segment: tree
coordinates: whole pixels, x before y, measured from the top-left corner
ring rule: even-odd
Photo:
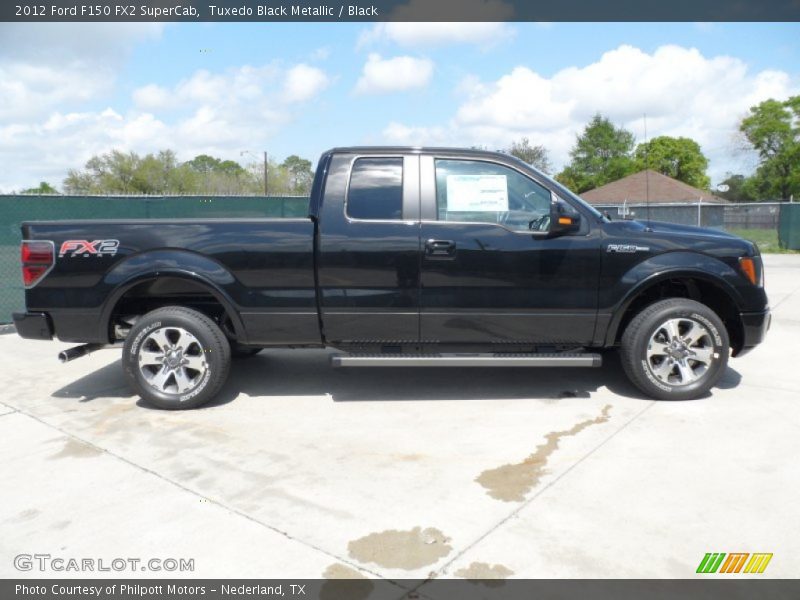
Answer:
[[[311,161],[303,159],[296,155],[291,155],[284,160],[281,167],[287,171],[291,193],[299,195],[306,195],[310,193],[311,184],[313,180],[313,173]]]
[[[726,177],[717,187],[725,185],[728,189],[724,192],[715,190],[715,194],[731,202],[749,202],[756,199],[752,194],[752,186],[749,179],[741,174],[736,174],[726,173]]]
[[[58,190],[48,183],[49,182],[41,181],[38,187],[26,189],[21,192],[21,194],[28,194],[32,195],[43,194],[59,194]]]
[[[755,174],[746,184],[759,199],[788,199],[793,195],[800,195],[800,96],[794,96],[783,102],[772,99],[764,101],[750,109],[750,114],[741,121],[739,129],[753,148],[758,152],[760,162]]]
[[[637,169],[632,157],[634,146],[634,135],[621,127],[615,127],[608,118],[597,113],[576,140],[576,144],[570,152],[571,161],[556,178],[579,194],[586,191],[627,176]]]
[[[186,170],[178,163],[175,153],[170,150],[160,151],[157,155],[149,154],[142,157],[134,152],[123,152],[116,149],[108,153],[90,158],[87,162],[83,171],[71,169],[63,185],[67,193],[80,194],[184,194],[193,191],[194,183]]]
[[[252,193],[253,178],[238,164],[232,161],[225,161],[206,155],[201,155],[185,163],[180,163],[174,151],[167,150],[141,156],[133,152],[123,152],[115,150],[105,154],[92,157],[86,164],[83,170],[70,169],[63,185],[67,193],[82,194],[168,194],[172,195],[187,194],[237,194]]]
[[[528,138],[524,137],[517,141],[513,141],[507,152],[541,171],[546,173],[550,172],[551,166],[546,148],[541,145],[532,146]]]
[[[105,154],[92,157],[86,164],[83,170],[71,169],[64,183],[65,192],[75,194],[123,194],[178,195],[182,194],[211,195],[261,195],[264,189],[263,163],[254,163],[246,168],[234,161],[201,154],[184,163],[179,162],[173,150],[162,150],[155,154],[139,155],[135,153],[114,150]],[[289,157],[280,165],[271,160],[268,165],[270,193],[308,195],[313,177],[311,162],[294,155]]]
[[[636,170],[651,169],[700,189],[708,189],[711,179],[705,174],[708,167],[708,160],[704,155],[698,143],[690,138],[681,137],[659,136],[646,143],[638,144],[635,153]]]
[[[224,161],[218,158],[203,154],[197,156],[193,159],[184,163],[186,167],[195,172],[203,174],[216,173],[235,175],[244,173],[245,169],[237,162],[229,160]]]
[[[185,166],[179,163],[175,153],[170,150],[164,150],[155,155],[149,154],[139,160],[135,170],[132,183],[134,188],[138,193],[149,194],[162,194],[173,195],[195,193],[197,189],[197,181]]]
[[[195,189],[197,193],[212,194],[232,194],[237,195],[254,193],[263,189],[263,181],[260,190],[255,190],[256,180],[255,175],[249,172],[237,162],[230,160],[223,160],[209,155],[201,154],[182,165],[195,176]]]

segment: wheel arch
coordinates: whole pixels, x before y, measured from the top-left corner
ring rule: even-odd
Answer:
[[[687,298],[698,301],[707,306],[719,316],[727,329],[734,357],[740,352],[744,343],[744,328],[739,311],[738,295],[733,287],[722,279],[700,270],[683,269],[681,270],[654,274],[638,283],[613,310],[605,338],[604,345],[609,346],[617,346],[625,329],[633,317],[644,308],[657,301],[668,298]]]
[[[230,322],[238,342],[246,343],[246,331],[235,304],[228,294],[218,285],[197,272],[191,272],[178,268],[138,273],[117,285],[109,295],[101,314],[100,325],[102,334],[112,340],[114,319],[120,315],[127,302],[135,298],[142,301],[142,306],[148,306],[149,310],[170,305],[198,308],[195,302],[185,302],[189,298],[197,298],[198,294],[211,299],[225,315]],[[215,316],[207,310],[197,309],[209,316]]]

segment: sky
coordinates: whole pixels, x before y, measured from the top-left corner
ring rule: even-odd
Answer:
[[[758,101],[800,94],[800,24],[708,23],[377,23],[170,23],[1,23],[0,28],[0,193],[14,192],[47,181],[60,188],[69,168],[81,168],[91,156],[116,149],[146,153],[172,148],[183,161],[203,153],[247,163],[264,151],[279,161],[294,153],[316,162],[319,153],[334,146],[383,144],[505,147],[524,136],[548,149],[555,172],[569,160],[569,150],[588,121],[598,112],[632,131],[643,142],[645,113],[648,136],[688,136],[698,141],[709,160],[712,185],[721,182],[727,172],[749,174],[757,160],[743,145],[737,130],[739,121]]]

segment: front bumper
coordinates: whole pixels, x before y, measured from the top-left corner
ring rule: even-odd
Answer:
[[[18,334],[23,338],[45,340],[52,340],[53,336],[53,329],[51,321],[49,317],[46,313],[13,313],[12,317]]]
[[[741,313],[740,315],[743,328],[743,346],[736,356],[741,356],[749,351],[757,345],[763,342],[771,325],[771,311],[768,309],[764,311],[753,313]]]

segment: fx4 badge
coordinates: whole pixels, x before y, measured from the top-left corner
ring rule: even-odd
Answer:
[[[67,240],[62,243],[59,252],[59,257],[70,256],[68,257],[85,256],[112,256],[116,254],[120,243],[117,239],[108,239],[106,240],[97,240],[93,241],[81,240]]]
[[[607,253],[619,253],[632,254],[638,252],[646,252],[651,251],[649,247],[640,246],[628,244],[609,244],[607,247]]]

